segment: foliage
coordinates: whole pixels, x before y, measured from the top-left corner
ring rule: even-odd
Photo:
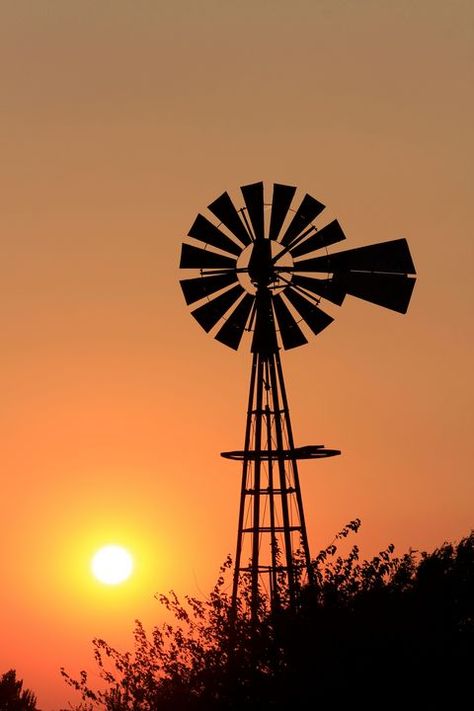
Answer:
[[[0,678],[0,711],[36,711],[36,696],[28,689],[23,690],[23,681],[16,679],[16,671],[12,669],[4,673]]]
[[[411,551],[397,558],[391,545],[369,561],[360,561],[356,544],[345,557],[337,553],[340,541],[358,530],[361,521],[354,520],[339,533],[331,545],[319,553],[313,564],[317,582],[316,591],[303,588],[298,613],[291,613],[285,608],[270,614],[263,599],[259,623],[255,626],[250,619],[247,588],[242,590],[235,625],[229,624],[230,600],[225,590],[226,576],[231,566],[230,558],[224,563],[218,580],[207,601],[186,597],[183,605],[173,593],[158,599],[177,621],[154,628],[149,637],[138,620],[135,625],[133,653],[117,651],[101,639],[94,640],[94,653],[106,689],[92,691],[85,670],[77,680],[61,670],[68,684],[82,694],[83,708],[104,708],[108,711],[168,711],[274,709],[307,709],[325,701],[334,706],[360,698],[366,705],[378,698],[405,700],[421,694],[426,701],[435,692],[438,700],[444,692],[452,697],[470,678],[474,657],[474,532],[456,545],[446,543],[431,554]]]

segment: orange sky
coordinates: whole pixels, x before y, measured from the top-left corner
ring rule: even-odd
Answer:
[[[351,247],[406,236],[420,277],[406,317],[348,297],[333,326],[307,346],[283,355],[296,444],[321,443],[344,450],[341,458],[301,465],[305,509],[313,552],[354,516],[364,520],[359,540],[367,554],[394,542],[398,549],[430,548],[468,533],[473,524],[472,436],[469,420],[472,412],[473,304],[472,204],[474,6],[470,0],[299,0],[185,1],[137,0],[16,0],[0,8],[1,139],[0,194],[1,207],[0,276],[2,482],[0,620],[0,673],[13,666],[38,695],[42,709],[60,708],[73,698],[58,675],[61,664],[73,672],[90,664],[90,640],[95,635],[129,646],[133,618],[159,623],[161,613],[152,593],[175,588],[195,595],[208,591],[226,554],[234,550],[240,481],[239,465],[219,459],[218,452],[242,446],[250,360],[248,352],[235,353],[209,338],[189,315],[177,282],[180,243],[197,213],[224,190],[259,180],[295,184],[325,203],[342,224]],[[87,566],[94,549],[109,541],[127,545],[137,556],[137,575],[121,588],[105,589],[90,579]]]

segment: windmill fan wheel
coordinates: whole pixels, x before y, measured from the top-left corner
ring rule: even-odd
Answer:
[[[273,185],[271,203],[265,202],[263,181],[240,187],[244,204],[237,208],[226,191],[207,207],[214,219],[198,214],[188,233],[189,240],[182,244],[180,268],[195,271],[197,275],[180,281],[186,302],[193,306],[192,315],[207,333],[215,330],[215,339],[231,348],[238,349],[245,331],[253,331],[252,352],[273,351],[280,347],[290,349],[306,344],[309,332],[317,335],[334,320],[319,306],[324,299],[340,307],[348,294],[401,313],[407,312],[415,281],[415,269],[406,240],[402,238],[330,254],[327,248],[346,239],[338,220],[334,220],[321,227],[314,224],[326,206],[306,193],[295,210],[291,208],[297,188],[277,183]]]

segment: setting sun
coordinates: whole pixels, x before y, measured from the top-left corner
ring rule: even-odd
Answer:
[[[133,561],[129,552],[120,546],[112,545],[108,545],[96,552],[91,563],[91,568],[96,579],[105,584],[114,585],[121,583],[131,576],[133,568]]]

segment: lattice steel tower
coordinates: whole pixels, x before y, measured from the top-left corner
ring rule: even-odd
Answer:
[[[226,191],[208,207],[218,224],[199,213],[187,236],[205,245],[204,249],[189,241],[182,245],[180,268],[197,270],[199,275],[180,281],[187,304],[201,303],[191,313],[207,333],[215,329],[215,339],[234,349],[238,348],[245,332],[251,332],[252,365],[244,446],[243,450],[222,453],[223,457],[242,461],[242,479],[233,588],[233,609],[243,576],[250,578],[252,615],[257,616],[261,593],[267,594],[273,607],[284,605],[296,608],[300,586],[314,583],[297,463],[301,459],[317,459],[341,454],[338,450],[327,449],[322,445],[295,447],[279,351],[307,344],[306,331],[318,335],[334,319],[319,307],[322,299],[339,306],[349,294],[402,313],[406,313],[415,281],[415,269],[405,238],[328,255],[327,247],[346,238],[336,219],[319,229],[314,223],[325,206],[306,193],[296,211],[290,208],[297,188],[274,183],[271,203],[265,203],[263,182],[241,187],[244,205],[238,210]],[[306,256],[323,249],[323,255]]]

